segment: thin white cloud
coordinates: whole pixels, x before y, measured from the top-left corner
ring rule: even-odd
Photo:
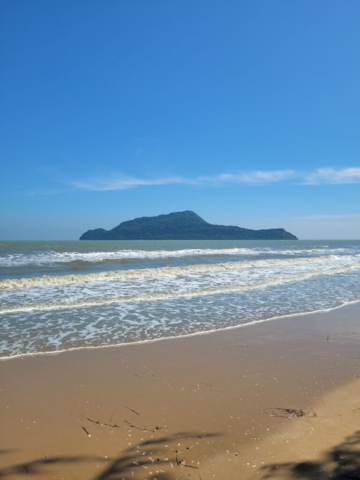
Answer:
[[[226,173],[215,176],[206,176],[194,178],[174,177],[164,177],[156,179],[143,179],[124,176],[120,176],[113,178],[100,178],[81,181],[74,181],[68,184],[77,189],[98,191],[115,190],[121,190],[140,186],[177,184],[190,185],[210,185],[233,184],[265,184],[269,183],[280,182],[290,178],[296,176],[296,172],[292,170],[281,170],[277,171],[257,171],[235,174],[228,174]]]
[[[213,176],[202,176],[194,178],[188,178],[175,176],[169,177],[163,177],[152,179],[146,179],[123,176],[124,175],[104,178],[95,178],[87,180],[69,182],[69,185],[76,189],[98,191],[122,190],[141,186],[172,185],[219,186],[229,184],[260,185],[278,183],[292,180],[304,185],[335,184],[341,184],[360,183],[360,167],[355,167],[338,170],[331,168],[322,168],[309,173],[289,169],[269,171],[254,171],[235,173],[225,173]]]
[[[194,181],[188,180],[178,177],[160,178],[151,180],[120,176],[120,177],[109,179],[94,179],[86,181],[75,181],[68,183],[73,187],[84,190],[101,191],[122,190],[140,186],[155,185],[180,184],[186,184],[195,183]]]
[[[352,168],[347,168],[338,170],[331,168],[325,168],[317,169],[316,171],[306,175],[305,179],[304,184],[312,185],[323,184],[343,184],[360,183],[360,167],[354,167]]]
[[[269,183],[280,182],[290,178],[296,176],[296,172],[293,170],[279,170],[277,171],[253,171],[244,173],[234,174],[222,174],[213,178],[219,182],[232,183],[255,184]]]

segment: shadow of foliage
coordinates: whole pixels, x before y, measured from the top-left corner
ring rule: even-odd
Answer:
[[[178,458],[176,451],[167,450],[167,460],[158,458],[157,459],[155,454],[152,462],[148,454],[146,456],[139,454],[139,450],[143,448],[152,449],[164,447],[164,445],[173,441],[186,440],[197,438],[209,438],[218,436],[218,434],[206,434],[201,435],[188,432],[181,432],[172,436],[164,436],[157,439],[145,441],[141,443],[136,447],[132,447],[126,450],[123,455],[114,461],[108,468],[95,478],[95,480],[120,480],[123,478],[136,478],[136,470],[143,468],[147,470],[149,468],[161,470],[164,468],[169,469],[173,464],[174,473],[170,472],[150,473],[145,477],[149,480],[153,479],[162,480],[175,480],[179,475],[179,469],[183,470],[196,471],[197,467],[182,465],[177,463],[183,458],[180,454]],[[143,479],[144,470],[142,470],[141,474]]]
[[[157,458],[154,452],[151,458],[150,449],[155,450],[160,448],[164,449],[166,444],[181,440],[188,440],[202,438],[206,439],[218,436],[218,434],[202,434],[191,432],[181,432],[170,436],[163,436],[156,439],[147,440],[125,450],[121,456],[114,459],[95,456],[69,456],[45,458],[36,459],[29,462],[14,465],[0,469],[0,479],[10,478],[12,476],[30,475],[44,478],[50,474],[50,467],[54,468],[51,473],[60,473],[62,465],[78,463],[93,462],[102,463],[106,462],[106,468],[98,475],[94,477],[94,480],[121,480],[124,478],[143,478],[145,473],[150,467],[158,470],[158,473],[151,473],[145,477],[149,480],[153,479],[162,480],[173,480],[179,477],[179,470],[196,472],[197,468],[179,463],[185,458],[174,450],[167,448],[165,458],[163,453],[161,458]],[[173,469],[175,473],[168,472]],[[142,452],[147,451],[145,456]]]
[[[354,434],[348,437],[340,444],[336,446],[324,455],[322,460],[295,463],[297,462],[292,462],[280,464],[273,464],[262,467],[262,474],[261,479],[282,478],[289,480],[297,479],[298,480],[314,479],[321,480],[349,480],[360,479],[360,431],[356,431]]]
[[[21,463],[0,469],[0,478],[4,478],[9,477],[15,475],[17,476],[22,475],[42,475],[46,473],[46,468],[50,466],[59,466],[62,464],[67,464],[85,462],[91,461],[104,462],[104,457],[84,456],[71,456],[65,457],[55,457],[35,459],[35,460],[29,462]]]

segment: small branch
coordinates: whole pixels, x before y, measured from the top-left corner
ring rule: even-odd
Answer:
[[[154,433],[155,432],[161,429],[161,427],[157,427],[157,425],[154,429],[150,430],[146,428],[141,428],[134,425],[130,422],[126,420],[123,421],[130,427],[141,431]]]
[[[87,418],[88,420],[93,423],[97,425],[104,426],[112,428],[124,428],[128,427],[142,431],[146,432],[150,432],[153,433],[161,429],[161,427],[157,427],[157,426],[153,429],[150,430],[146,428],[141,428],[134,425],[130,422],[126,420],[123,421],[128,425],[125,425],[109,424],[96,421],[88,417]]]
[[[88,417],[86,418],[91,422],[101,426],[105,426],[113,428],[123,428],[126,426],[121,426],[114,424],[108,424],[102,423],[98,421],[95,421]]]
[[[199,383],[204,384],[202,385],[206,385],[213,388],[213,385],[200,381]]]
[[[114,411],[109,420],[111,422],[114,415],[118,408],[117,406]]]
[[[207,386],[211,387],[214,391],[221,393],[223,393],[223,391],[221,390],[219,390],[213,387],[213,385],[200,381],[199,383],[204,385]]]
[[[85,432],[87,435],[87,436],[91,436],[85,427],[81,426],[81,427]]]
[[[126,406],[124,407],[126,408],[132,412],[140,416],[140,415],[141,414],[136,411]]]

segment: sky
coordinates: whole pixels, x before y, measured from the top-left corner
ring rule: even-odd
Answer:
[[[0,55],[1,69],[0,92],[0,240],[73,240],[87,230],[100,227],[110,229],[125,220],[191,209],[211,223],[259,229],[283,227],[302,239],[360,239],[360,2],[331,0],[104,0],[0,0]]]

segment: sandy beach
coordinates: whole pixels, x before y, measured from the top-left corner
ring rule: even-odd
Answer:
[[[15,480],[24,478],[109,480],[122,479],[255,479],[360,478],[359,448],[360,444],[360,304],[354,304],[328,312],[289,317],[204,335],[141,344],[11,359],[0,362],[1,392],[1,415],[0,478]]]

